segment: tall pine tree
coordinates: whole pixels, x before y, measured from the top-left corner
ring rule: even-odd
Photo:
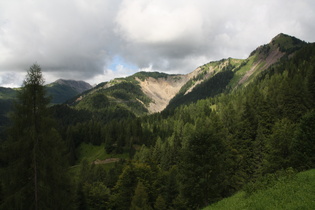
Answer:
[[[54,121],[50,116],[48,110],[49,100],[46,96],[44,85],[44,79],[42,75],[41,68],[38,64],[34,64],[29,69],[22,88],[18,96],[18,100],[15,105],[14,110],[11,116],[12,124],[6,144],[7,145],[5,158],[6,162],[6,166],[3,172],[3,185],[4,197],[0,208],[7,209],[67,209],[71,208],[70,204],[71,198],[69,192],[70,190],[69,181],[66,174],[67,168],[66,160],[63,155],[64,150],[64,146],[60,136],[54,127]]]

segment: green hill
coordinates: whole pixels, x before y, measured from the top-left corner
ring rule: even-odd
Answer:
[[[169,77],[174,77],[174,81],[176,80],[176,76],[163,73],[155,72],[139,72],[135,74],[125,78],[117,78],[109,82],[105,82],[98,85],[92,89],[88,91],[83,93],[72,100],[68,101],[67,103],[73,106],[77,109],[84,109],[92,111],[100,111],[100,112],[112,109],[117,108],[128,111],[138,116],[149,114],[149,109],[150,103],[155,103],[154,99],[144,92],[145,87],[145,80],[150,80],[151,83],[158,82],[159,78],[166,82]]]
[[[141,115],[148,112],[145,106],[150,100],[150,99],[146,97],[139,87],[135,81],[130,81],[123,79],[117,79],[113,81],[114,85],[107,83],[103,86],[94,88],[90,91],[79,96],[75,101],[69,104],[74,104],[74,107],[78,109],[84,109],[92,111],[105,111],[117,107],[121,109],[127,110],[137,114],[137,115]]]
[[[222,200],[212,205],[205,208],[205,210],[227,210],[231,209],[236,210],[241,209],[239,210],[266,209],[273,209],[277,210],[284,209],[315,209],[315,169],[299,173],[289,178],[280,178],[269,188],[260,190],[251,194],[241,191],[237,193],[233,196]]]

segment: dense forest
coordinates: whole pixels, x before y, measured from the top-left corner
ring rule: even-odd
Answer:
[[[77,109],[65,104],[61,105],[48,106],[40,79],[34,86],[32,71],[40,69],[36,64],[30,71],[18,100],[25,106],[17,103],[11,117],[12,122],[2,142],[0,162],[2,179],[0,187],[0,209],[95,209],[199,209],[227,197],[267,176],[279,172],[308,170],[315,167],[315,44],[307,44],[295,52],[293,56],[287,57],[258,74],[252,82],[245,86],[233,89],[225,88],[235,73],[227,68],[202,84],[193,92],[173,100],[170,107],[163,112],[139,117],[127,109],[117,106],[109,106],[109,100],[104,96],[96,93],[90,104],[83,104]],[[110,168],[84,160],[79,161],[77,150],[82,143],[103,146],[105,154],[126,154],[126,158],[122,158]],[[128,100],[127,96],[112,87],[111,91],[123,100]],[[74,173],[69,173],[68,167],[80,164],[79,169]],[[134,95],[140,95],[138,87],[133,85],[129,89]],[[34,108],[34,97],[40,97],[38,108]],[[41,75],[35,71],[35,78]]]

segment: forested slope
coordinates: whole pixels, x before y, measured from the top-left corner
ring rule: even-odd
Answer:
[[[64,135],[69,146],[74,140],[78,144],[83,141],[87,143],[98,144],[104,143],[106,153],[129,153],[131,159],[117,163],[115,167],[108,172],[102,171],[101,166],[81,166],[88,167],[88,173],[81,171],[81,175],[86,178],[77,180],[80,186],[89,186],[81,188],[79,192],[86,204],[79,202],[79,206],[86,205],[92,207],[101,204],[107,208],[116,209],[143,208],[147,207],[158,209],[168,208],[183,209],[198,209],[235,193],[251,182],[255,183],[264,176],[290,168],[298,171],[315,168],[314,147],[315,125],[315,71],[314,67],[315,44],[307,44],[292,55],[269,67],[253,77],[251,82],[240,88],[186,105],[179,106],[172,112],[159,113],[139,118],[131,116],[105,122],[90,120],[83,124],[74,124],[67,129]],[[106,193],[106,197],[96,197],[102,194],[91,194],[94,190],[98,190],[99,182]],[[100,170],[107,175],[98,175]],[[92,199],[100,199],[99,203]]]

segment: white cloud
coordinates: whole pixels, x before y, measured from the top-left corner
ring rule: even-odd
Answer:
[[[1,87],[15,87],[13,88],[20,87],[22,84],[25,76],[25,72],[23,75],[23,73],[9,72],[0,72],[0,81]]]
[[[147,43],[153,45],[186,41],[190,39],[202,41],[202,20],[201,15],[198,10],[193,4],[182,4],[181,1],[173,1],[172,2],[163,0],[157,1],[135,0],[137,1],[124,1],[117,16],[118,30],[117,28],[118,34],[128,41],[139,43]],[[176,5],[173,4],[176,2]]]

